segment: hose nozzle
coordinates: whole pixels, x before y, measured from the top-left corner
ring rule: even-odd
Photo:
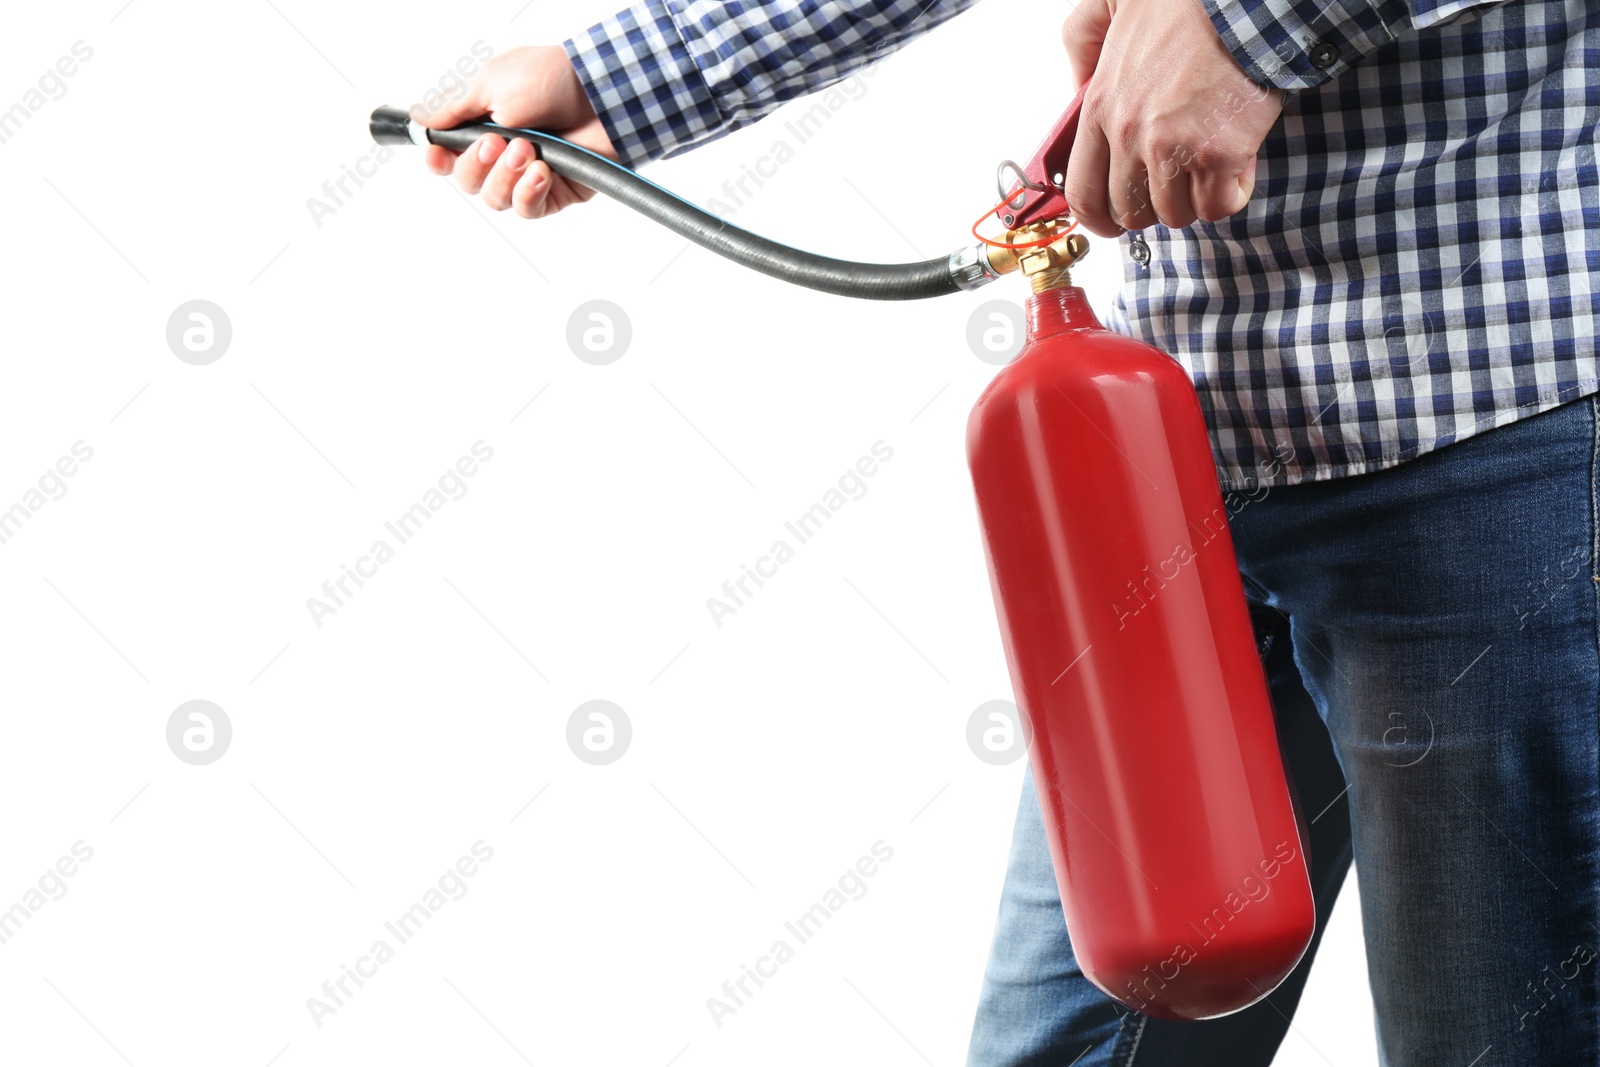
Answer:
[[[375,143],[382,145],[415,145],[424,146],[430,143],[426,129],[414,120],[406,110],[391,106],[384,106],[373,110],[369,122],[369,131]]]

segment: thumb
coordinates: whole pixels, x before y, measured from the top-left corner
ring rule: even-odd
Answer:
[[[490,111],[490,70],[483,67],[465,85],[464,90],[452,95],[432,93],[421,102],[412,105],[408,113],[416,122],[429,129],[448,129],[484,116]]]
[[[1103,47],[1111,16],[1109,0],[1081,0],[1064,22],[1062,29],[1062,38],[1072,70],[1074,93],[1091,78],[1097,66]]]

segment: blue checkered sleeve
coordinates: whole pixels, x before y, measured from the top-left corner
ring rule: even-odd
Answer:
[[[1291,92],[1321,86],[1409,30],[1424,30],[1466,18],[1483,8],[1497,6],[1505,0],[1259,0],[1201,0],[1221,38],[1246,73],[1257,83]]]
[[[565,49],[622,162],[633,167],[683,152],[757,120],[789,100],[834,84],[971,6],[974,0],[648,0],[618,13],[565,42]]]

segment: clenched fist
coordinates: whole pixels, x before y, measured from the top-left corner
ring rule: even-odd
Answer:
[[[465,91],[432,110],[413,106],[411,116],[428,128],[445,129],[485,117],[501,125],[541,129],[615,160],[617,155],[562,46],[543,46],[516,48],[492,59],[467,82]],[[543,161],[537,160],[528,141],[488,134],[459,156],[439,146],[426,147],[426,165],[438,175],[453,173],[464,192],[481,195],[486,204],[497,211],[512,208],[524,218],[538,218],[591,198],[594,191],[555,175]]]
[[[1062,29],[1077,85],[1091,78],[1064,186],[1066,198],[1082,224],[1103,238],[1161,223],[1183,228],[1198,219],[1217,221],[1242,210],[1254,190],[1257,150],[1282,109],[1282,93],[1250,81],[1223,43],[1199,0],[1082,0]]]

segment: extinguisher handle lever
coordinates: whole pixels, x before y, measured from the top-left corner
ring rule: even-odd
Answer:
[[[1002,164],[999,194],[1007,200],[995,210],[995,217],[1010,230],[1068,215],[1070,209],[1062,188],[1079,123],[1080,112],[1089,84],[1084,83],[1026,165],[1020,169],[1019,180],[1007,187],[1005,173],[1019,169],[1013,164]]]

